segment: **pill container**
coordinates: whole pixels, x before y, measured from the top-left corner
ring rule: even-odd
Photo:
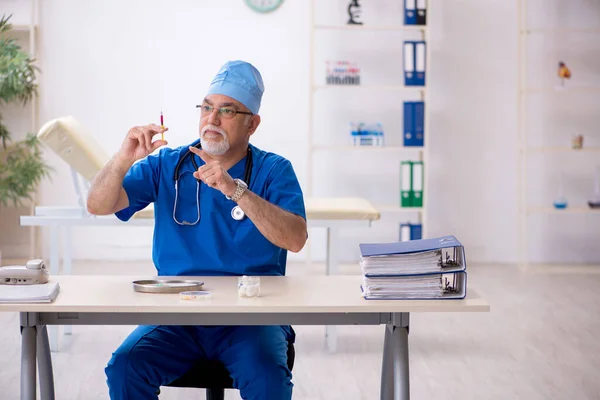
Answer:
[[[239,297],[243,297],[247,298],[258,297],[260,293],[260,277],[243,276],[238,278],[238,293]]]

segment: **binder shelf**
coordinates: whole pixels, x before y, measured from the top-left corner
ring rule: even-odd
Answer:
[[[427,72],[430,67],[431,54],[429,21],[431,21],[430,6],[428,0],[403,0],[395,6],[395,13],[374,8],[365,13],[360,23],[350,23],[345,11],[330,12],[322,2],[311,0],[309,71],[309,107],[307,195],[312,197],[351,196],[365,196],[382,215],[382,220],[388,220],[400,226],[399,235],[389,240],[398,240],[400,236],[414,240],[427,237],[427,209],[425,195],[428,184],[427,167],[429,153],[428,106],[430,88],[427,84]],[[350,186],[346,189],[335,188],[334,194],[329,185],[322,185],[322,179],[329,180],[333,174],[340,175],[346,171],[330,169],[324,173],[330,177],[323,177],[323,170],[316,168],[315,156],[321,158],[345,151],[354,163],[375,163],[390,178],[383,183],[387,188],[394,187],[390,195],[382,195],[376,186],[357,194],[356,186]],[[323,77],[322,69],[328,60],[340,58],[360,64],[360,79],[348,84],[327,84],[327,68]],[[353,121],[361,121],[367,114],[370,122],[382,124],[385,128],[373,145],[369,146],[370,141],[354,141],[346,127]],[[364,106],[355,118],[344,108],[357,106],[347,105],[343,99],[360,98]],[[391,111],[377,106],[377,102],[370,99],[380,96],[398,97]],[[379,54],[365,53],[361,47],[371,40],[378,40],[386,44],[372,49]],[[393,69],[381,68],[372,59],[387,59],[400,61]],[[337,49],[336,44],[326,40],[332,36],[343,41],[344,45]],[[322,126],[335,126],[336,132],[321,132]],[[410,234],[403,236],[402,231],[408,227]],[[343,180],[357,178],[348,176],[339,177]],[[329,103],[334,104],[335,110],[329,110]],[[324,108],[320,101],[327,101],[328,105]],[[325,119],[340,116],[336,121]],[[330,111],[325,117],[322,109]],[[389,168],[391,158],[395,167]],[[385,32],[398,31],[389,35]],[[349,190],[345,194],[339,190]]]
[[[423,207],[423,188],[424,178],[423,180],[424,168],[423,161],[401,161],[400,188],[401,207]]]

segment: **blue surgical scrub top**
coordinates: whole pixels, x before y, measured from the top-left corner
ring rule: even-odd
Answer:
[[[129,198],[129,206],[115,214],[120,220],[127,221],[138,211],[154,202],[155,223],[152,258],[160,276],[191,275],[285,275],[287,251],[273,244],[263,236],[251,220],[246,215],[242,221],[233,220],[231,212],[237,203],[226,199],[225,195],[201,182],[197,197],[197,181],[192,175],[195,170],[191,160],[193,156],[199,168],[205,163],[196,154],[190,154],[180,166],[176,217],[179,222],[186,221],[192,222],[197,220],[197,200],[200,205],[200,221],[194,226],[181,226],[173,220],[175,201],[175,187],[174,174],[177,163],[188,151],[188,145],[173,149],[165,148],[135,163],[124,177],[123,186]],[[281,156],[261,150],[250,144],[253,159],[249,190],[269,202],[287,211],[306,218],[302,192],[291,163]],[[227,171],[233,178],[244,179],[247,155]]]

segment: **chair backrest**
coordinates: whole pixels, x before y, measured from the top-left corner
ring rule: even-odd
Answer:
[[[90,182],[96,173],[109,161],[109,156],[84,126],[71,116],[65,116],[48,121],[42,126],[37,135],[38,139],[47,147],[53,151],[69,165],[74,170]]]

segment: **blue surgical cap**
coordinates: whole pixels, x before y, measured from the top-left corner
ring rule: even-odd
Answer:
[[[232,98],[238,101],[248,108],[253,114],[258,114],[262,96],[264,89],[262,78],[258,70],[248,62],[240,61],[227,61],[221,68],[209,86],[207,95],[214,94],[221,94]]]

